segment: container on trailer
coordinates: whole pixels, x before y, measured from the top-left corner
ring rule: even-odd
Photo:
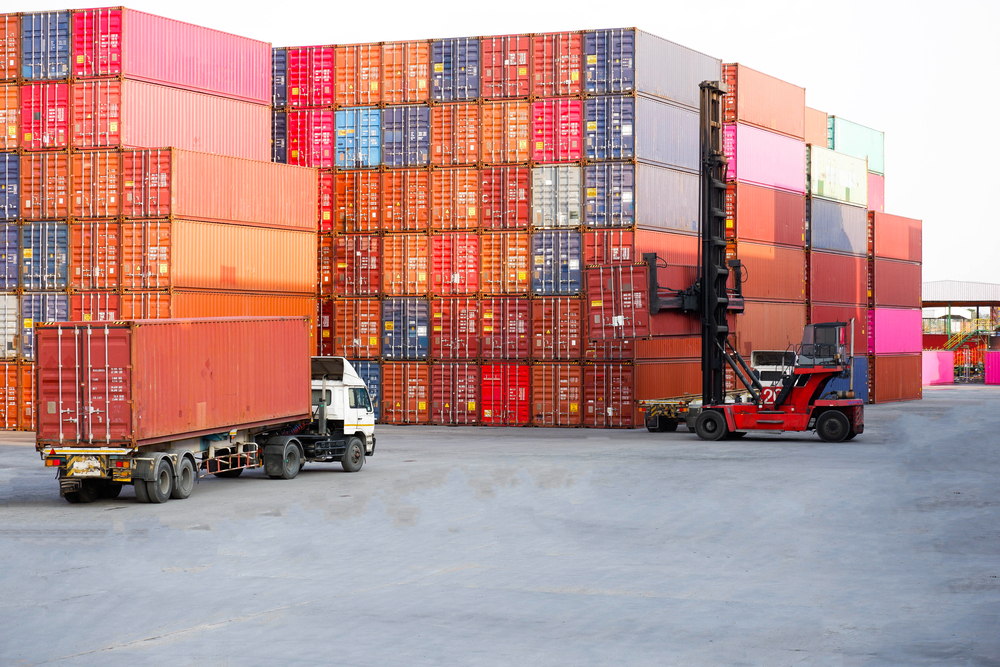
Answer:
[[[21,186],[21,200],[20,207],[22,219],[30,220],[53,219],[65,219],[69,212],[69,158],[66,152],[48,152],[44,153],[26,153],[21,156],[20,172]]]
[[[20,95],[20,115],[21,135],[20,148],[27,150],[61,149],[69,147],[70,135],[70,86],[66,83],[35,83],[21,86]]]
[[[742,122],[799,139],[804,141],[806,128],[805,89],[736,63],[723,65],[723,80],[729,89],[724,98],[724,122]]]
[[[120,299],[122,319],[170,319],[200,317],[250,317],[291,316],[308,318],[312,326],[316,316],[316,298],[312,295],[295,295],[177,290],[170,291],[156,290],[125,290]],[[314,338],[309,345],[314,346]]]
[[[576,32],[562,32],[558,33],[539,33],[532,36],[530,67],[531,71],[531,94],[542,97],[580,94],[582,90],[583,75],[582,70],[583,54],[581,34]]]
[[[696,234],[698,230],[699,208],[699,175],[649,164],[640,163],[635,166],[635,220],[637,228],[656,230],[685,232]]]
[[[21,286],[19,281],[20,241],[20,229],[18,225],[13,223],[0,223],[0,292],[14,292]]]
[[[69,297],[66,293],[50,292],[25,292],[20,298],[20,359],[30,361],[35,359],[35,324],[50,322],[64,322],[69,320]]]
[[[441,231],[474,230],[479,227],[479,200],[480,174],[479,170],[469,168],[433,169],[430,175],[431,191],[431,229]]]
[[[403,234],[382,237],[382,255],[383,259],[382,280],[382,294],[386,296],[419,296],[428,294],[429,284],[429,269],[428,265],[429,247],[429,237],[425,235],[411,234]]]
[[[584,204],[583,223],[587,228],[627,228],[635,225],[635,165],[616,162],[595,163],[583,166],[583,200]],[[645,166],[640,166],[641,171]]]
[[[531,395],[532,399],[531,424],[537,426],[578,426],[582,423],[583,385],[583,367],[575,364],[557,363],[543,363],[531,366]]]
[[[555,162],[574,162],[583,159],[583,101],[569,98],[548,98],[531,103],[531,121],[532,141],[531,159],[536,162],[544,163]]]
[[[481,121],[481,161],[488,165],[520,163],[527,163],[530,155],[529,146],[531,109],[528,102],[511,102],[487,102],[482,104]]]
[[[480,96],[480,42],[478,38],[455,38],[431,41],[431,99],[439,101],[477,100]]]
[[[880,355],[870,358],[870,401],[875,404],[911,400],[918,400],[922,398],[922,356],[918,353],[901,355]]]
[[[483,233],[480,238],[481,268],[480,290],[484,295],[527,294],[531,277],[529,273],[529,234],[520,232]]]
[[[866,208],[870,211],[884,213],[884,176],[870,172],[869,171],[867,179],[867,203]]]
[[[806,145],[800,140],[742,123],[729,123],[724,126],[724,152],[728,161],[726,177],[728,181],[737,181],[804,194],[806,185]]]
[[[120,295],[107,291],[83,291],[70,294],[70,321],[79,322],[112,322],[120,320]]]
[[[634,367],[635,378],[634,391],[634,398],[639,401],[654,399],[677,398],[701,394],[702,386],[701,359],[692,360],[676,360],[636,363]]]
[[[874,273],[872,280],[873,303],[876,308],[886,307],[905,308],[921,308],[922,268],[921,264],[876,258],[873,263]]]
[[[21,330],[20,307],[21,296],[11,293],[0,294],[0,334],[2,338],[0,342],[0,359],[16,361],[18,357]]]
[[[430,366],[425,363],[414,363],[386,362],[381,365],[382,383],[382,401],[381,422],[389,424],[427,424],[430,420]]]
[[[482,97],[488,99],[519,98],[527,97],[531,90],[531,68],[532,38],[527,35],[498,35],[482,37],[480,41],[482,74],[481,79]]]
[[[635,347],[635,359],[644,361],[649,360],[684,359],[700,358],[702,348],[700,336],[663,336],[659,337],[637,340]]]
[[[867,160],[868,170],[877,174],[884,174],[884,133],[853,122],[837,116],[829,116],[827,120],[827,138],[826,147],[837,152],[863,160]]]
[[[840,304],[829,304],[812,302],[809,309],[810,313],[809,321],[813,323],[832,322],[843,322],[848,323],[854,318],[854,354],[862,356],[868,354],[868,312],[867,305],[863,303],[850,305]],[[850,337],[850,327],[846,334]]]
[[[582,235],[577,232],[551,231],[535,231],[531,236],[532,293],[537,295],[546,294],[579,294],[582,288],[581,264],[582,260]]]
[[[704,81],[720,81],[722,73],[721,61],[656,36],[632,28],[589,31],[583,34],[585,85],[584,92],[594,94],[609,94],[635,92],[670,100],[695,109],[699,107],[700,95],[699,84]]]
[[[515,363],[492,363],[482,365],[480,379],[480,398],[482,407],[481,424],[489,426],[520,426],[528,424],[530,417],[530,374],[528,365]]]
[[[430,172],[423,169],[395,169],[383,172],[381,184],[381,229],[388,233],[418,231],[426,231],[430,224]]]
[[[801,344],[804,327],[806,323],[806,303],[760,301],[756,300],[746,300],[744,312],[736,317],[735,336],[738,352],[747,359],[753,350],[787,350]]]
[[[805,134],[804,139],[806,144],[827,147],[827,113],[807,107],[805,109]]]
[[[334,231],[338,233],[371,233],[380,231],[381,189],[382,174],[372,171],[349,171],[334,173],[335,205]]]
[[[1000,351],[986,351],[984,357],[985,384],[990,385],[1000,385]]]
[[[735,256],[741,260],[743,267],[743,294],[746,298],[773,301],[785,301],[804,302],[806,298],[806,254],[805,249],[739,241],[735,246]]]
[[[581,185],[582,169],[576,165],[551,165],[531,168],[532,182],[531,190],[532,214],[531,224],[533,228],[577,228],[582,224],[581,207]]]
[[[893,308],[876,308],[868,310],[868,353],[877,355],[916,354],[922,350],[922,310],[918,308],[913,309]]]
[[[430,111],[431,135],[431,163],[438,166],[461,165],[470,165],[478,163],[480,152],[480,105],[473,103],[436,104]]]
[[[858,255],[866,255],[868,247],[867,212],[864,207],[837,202],[811,196],[807,203],[810,247],[816,250],[828,250]]]
[[[510,297],[487,297],[481,299],[479,304],[480,324],[481,358],[488,360],[528,359],[530,346],[530,323],[531,319],[529,302],[526,298]]]
[[[376,296],[380,290],[381,264],[381,243],[383,239],[377,236],[360,235],[358,236],[340,236],[333,239],[334,248],[333,269],[333,294],[340,296]]]
[[[955,350],[928,350],[924,349],[922,353],[922,386],[943,385],[949,385],[954,384]]]
[[[855,393],[855,397],[861,399],[864,403],[868,403],[869,391],[868,356],[853,356],[853,390]],[[852,386],[852,382],[850,377],[836,377],[828,383],[824,392],[824,396],[835,391],[850,391]]]
[[[335,151],[335,167],[342,169],[377,167],[381,165],[381,109],[351,107],[338,109],[335,113],[335,128],[336,132]]]
[[[867,205],[868,168],[864,159],[857,158],[841,153],[815,146],[809,146],[807,151],[808,161],[809,191],[811,195],[863,207]]]
[[[20,107],[20,87],[15,83],[4,84],[0,82],[0,150],[7,151],[14,151],[19,147],[20,137],[19,125]],[[0,16],[0,26],[1,28],[4,17]]]
[[[396,104],[422,102],[427,101],[430,93],[430,44],[425,41],[413,41],[409,42],[383,42],[381,56],[382,70],[382,101],[387,104]]]
[[[430,366],[431,404],[430,423],[446,425],[478,425],[478,401],[480,377],[480,367],[474,363],[443,363]]]
[[[21,235],[20,243],[22,260],[21,277],[21,285],[25,290],[40,291],[65,290],[68,286],[69,229],[65,222],[34,222],[22,225],[20,229]]]
[[[333,168],[335,163],[335,128],[335,112],[330,110],[293,110],[285,113],[287,143],[286,156],[286,164],[323,169]],[[337,141],[339,146],[339,133]]]
[[[588,231],[583,233],[583,262],[585,266],[621,264],[631,264],[643,259],[635,253],[635,232],[629,230],[611,229],[604,229],[595,231]]]
[[[71,155],[70,166],[70,215],[75,218],[107,218],[119,216],[120,210],[120,153],[116,151],[98,150],[75,152]]]
[[[381,73],[381,57],[382,47],[378,42],[352,45],[337,45],[336,50],[336,66],[333,70],[336,77],[336,89],[335,104],[342,106],[376,105],[382,101],[380,85]]]
[[[271,106],[276,109],[282,109],[288,106],[289,102],[288,97],[288,48],[272,48],[271,57]]]
[[[621,265],[590,268],[585,271],[587,300],[587,334],[590,339],[599,340],[643,337],[649,335],[649,276],[647,265]]]
[[[272,113],[271,124],[271,161],[284,164],[288,162],[288,113],[285,111],[274,110]]]
[[[352,366],[366,385],[372,404],[374,413],[374,417],[377,422],[380,419],[381,411],[381,368],[380,364],[374,361],[358,360],[350,360]]]
[[[635,369],[631,364],[611,363],[597,363],[584,366],[583,387],[583,426],[595,428],[632,428],[635,424],[634,414],[635,410],[634,395]]]
[[[911,262],[922,262],[922,221],[883,213],[869,212],[868,217],[869,224],[872,228],[874,244],[873,253],[876,258],[896,259]]]
[[[430,301],[430,341],[429,354],[432,359],[445,361],[464,359],[475,359],[479,357],[480,346],[479,321],[479,302],[474,298],[462,297],[458,298],[435,298]]]
[[[414,167],[430,165],[431,141],[431,107],[422,106],[388,106],[381,110],[382,126],[382,165],[388,168]]]
[[[21,31],[21,67],[20,78],[27,81],[68,79],[70,72],[71,42],[71,16],[69,10],[68,11],[46,12],[25,13],[20,15]]]
[[[526,167],[511,167],[485,167],[479,173],[481,180],[481,203],[482,227],[489,230],[508,230],[525,229],[529,226],[531,212],[530,193],[531,170]]]
[[[317,231],[320,233],[326,233],[334,231],[333,217],[334,217],[335,186],[334,182],[335,178],[333,173],[320,171],[317,175],[318,193],[318,227]]]
[[[868,261],[866,257],[818,251],[814,250],[809,253],[809,298],[810,302],[833,304],[868,304]]]
[[[0,81],[15,81],[21,76],[20,65],[21,37],[20,16],[15,13],[0,14]]]
[[[585,339],[584,343],[583,358],[588,361],[597,361],[630,360],[635,358],[635,343],[637,342],[632,339],[624,339],[596,341],[589,339]]]
[[[120,283],[120,257],[121,225],[118,220],[72,221],[69,227],[70,252],[69,257],[69,287],[75,290],[108,290],[118,288]]]
[[[322,329],[320,335],[320,343],[325,353],[334,356],[342,356],[354,359],[376,359],[381,355],[382,303],[375,299],[352,299],[336,299],[329,304],[332,314],[330,326]]]
[[[478,292],[479,261],[479,235],[464,233],[448,233],[431,237],[430,254],[430,293],[436,296],[461,295],[470,295]]]
[[[806,199],[805,195],[744,183],[728,183],[726,198],[726,238],[800,247],[805,246],[806,216]]]
[[[583,303],[579,297],[545,297],[531,300],[531,346],[530,357],[535,361],[574,360],[581,358],[585,336],[584,322],[585,316]]]
[[[14,153],[0,153],[0,220],[14,221],[20,217],[20,156]]]
[[[127,150],[122,153],[122,213],[125,218],[161,218],[168,217],[217,222],[231,222],[277,228],[315,231],[317,216],[317,179],[315,170],[295,166],[174,149],[152,149],[148,150]]]
[[[271,113],[270,106],[134,80],[105,79],[73,82],[70,86],[71,106],[71,144],[72,148],[139,147],[171,146],[175,148],[263,161],[270,160]]]

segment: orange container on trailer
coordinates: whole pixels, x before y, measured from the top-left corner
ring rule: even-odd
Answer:
[[[382,212],[380,228],[386,232],[426,231],[429,227],[430,203],[429,171],[425,169],[402,169],[386,171],[381,176],[381,205]]]
[[[382,47],[378,42],[343,46],[337,46],[335,50],[335,69],[336,86],[335,103],[341,106],[377,105],[382,101],[380,81],[381,77],[381,57]]]
[[[69,155],[65,152],[24,153],[20,160],[21,217],[27,220],[60,219],[68,217],[69,211]]]
[[[383,238],[373,236],[347,236],[334,238],[334,265],[333,294],[340,296],[352,296],[377,295],[380,289],[382,260],[381,250]]]
[[[70,143],[71,123],[70,85],[66,83],[25,83],[20,90],[20,111],[21,137],[20,148],[27,150],[67,149]]]
[[[19,425],[19,381],[20,375],[18,362],[0,362],[0,392],[2,392],[3,404],[0,410],[0,430],[7,431],[17,430]],[[0,26],[3,26],[3,18],[0,16]]]
[[[530,131],[530,104],[526,102],[487,102],[482,105],[482,124],[481,161],[487,165],[519,163],[526,163],[530,156],[529,145]]]
[[[616,264],[630,264],[642,261],[642,257],[635,254],[635,232],[621,229],[589,231],[583,233],[584,251],[584,266]]]
[[[528,298],[506,297],[482,298],[479,303],[480,317],[480,353],[483,360],[528,359],[530,344],[530,311]]]
[[[431,109],[431,164],[440,166],[473,165],[479,161],[480,121],[480,105],[472,103],[438,104]]]
[[[531,300],[531,324],[532,342],[530,356],[534,360],[573,360],[580,359],[582,355],[584,337],[584,308],[580,297],[544,297]]]
[[[335,201],[334,197],[335,187],[335,175],[330,172],[320,171],[318,174],[318,205],[319,209],[318,228],[318,232],[322,233],[334,231],[334,224],[333,220],[335,208]]]
[[[531,94],[542,97],[580,94],[582,82],[583,51],[581,41],[581,34],[576,32],[534,34],[532,38],[531,81]]]
[[[116,151],[97,150],[74,152],[71,156],[71,172],[70,181],[71,203],[70,208],[72,216],[76,218],[108,218],[118,216],[120,211],[119,191],[120,187],[120,153]]]
[[[21,47],[21,31],[19,14],[14,13],[0,14],[0,81],[15,81],[21,77],[20,65]]]
[[[478,290],[479,260],[479,236],[475,234],[461,233],[448,233],[431,237],[430,256],[431,276],[430,293],[436,296],[475,294]]]
[[[597,363],[584,366],[583,391],[584,399],[583,426],[599,428],[631,428],[636,425],[634,395],[635,368],[631,364],[613,363]]]
[[[428,294],[429,280],[428,256],[429,252],[429,236],[421,234],[399,234],[382,237],[382,245],[383,268],[382,273],[382,291],[383,295],[402,296],[419,296]]]
[[[380,200],[382,175],[374,170],[337,172],[334,176],[335,200],[335,232],[340,233],[374,233],[380,231]]]
[[[479,226],[479,193],[480,175],[478,170],[466,168],[456,168],[452,169],[436,169],[430,174],[432,194],[431,228],[435,230],[476,230]]]
[[[350,359],[377,359],[381,353],[380,325],[381,321],[381,302],[376,299],[352,299],[336,299],[329,303],[332,314],[329,326],[320,329],[320,345],[325,354],[346,357]]]
[[[674,360],[662,362],[641,362],[635,364],[635,399],[640,401],[663,398],[676,398],[701,393],[702,385],[701,359],[692,360]]]
[[[557,363],[543,363],[531,366],[531,398],[532,402],[531,423],[536,426],[579,426],[582,422],[582,405],[584,400],[583,379],[583,367],[575,364]]]
[[[474,298],[435,298],[430,301],[430,330],[429,355],[431,359],[445,361],[478,358],[480,353],[479,318],[479,302]]]
[[[483,97],[487,99],[527,98],[531,91],[531,38],[527,35],[507,35],[482,37],[480,41],[481,76],[480,89]]]
[[[12,83],[8,84],[0,84],[0,150],[7,151],[15,151],[19,146],[20,88],[17,84]],[[4,17],[0,17],[1,25]]]
[[[430,44],[426,41],[412,41],[410,42],[384,42],[381,47],[382,79],[382,101],[387,104],[397,104],[421,102],[427,101],[429,96],[430,56]]]
[[[527,294],[529,290],[530,276],[528,268],[529,244],[529,234],[522,232],[499,232],[497,233],[485,233],[480,236],[481,270],[480,290],[484,295]]]
[[[121,312],[120,295],[107,291],[86,291],[74,293],[70,296],[70,320],[77,322],[109,322],[121,320]]]
[[[121,224],[115,220],[71,221],[69,228],[70,253],[69,260],[69,285],[71,289],[84,290],[101,290],[118,288],[120,283],[120,256]]]
[[[477,425],[479,421],[478,416],[478,402],[480,375],[480,367],[474,363],[448,363],[431,365],[431,423],[446,425]]]
[[[723,65],[723,79],[729,91],[724,97],[724,122],[742,122],[803,140],[805,136],[805,89],[736,63]]]
[[[480,397],[482,406],[481,424],[492,426],[519,426],[528,424],[530,417],[530,379],[529,366],[525,364],[509,363],[492,363],[481,366]]]
[[[381,380],[382,401],[381,422],[389,424],[427,424],[430,420],[430,367],[427,363],[409,362],[405,363],[395,362],[383,363],[381,370],[382,375]]]
[[[481,180],[481,204],[482,228],[489,230],[518,230],[527,229],[531,217],[530,195],[531,170],[526,167],[512,167],[485,167],[479,172]]]

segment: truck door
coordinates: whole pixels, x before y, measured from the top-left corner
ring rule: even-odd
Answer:
[[[362,387],[347,387],[348,398],[347,420],[345,420],[345,431],[366,431],[365,427],[372,427],[374,424],[374,418],[373,407],[366,388]],[[350,419],[350,425],[346,422]]]

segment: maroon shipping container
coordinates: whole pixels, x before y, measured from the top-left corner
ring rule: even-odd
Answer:
[[[660,360],[701,358],[701,336],[668,336],[637,340],[635,348],[635,356],[637,360]]]
[[[380,289],[381,267],[381,254],[380,249],[382,238],[374,236],[348,236],[334,238],[334,278],[333,293],[340,296],[378,295]]]
[[[488,360],[527,359],[529,355],[529,342],[530,320],[529,303],[528,298],[506,297],[481,298],[479,305],[480,311],[481,357]]]
[[[381,302],[376,299],[339,299],[337,300],[319,300],[318,305],[318,330],[320,354],[330,356],[342,356],[352,359],[376,359],[380,356],[381,344],[380,328],[381,322]]]
[[[21,138],[20,147],[25,150],[36,150],[65,148],[69,146],[70,128],[70,89],[67,83],[34,83],[21,86],[20,94],[21,100],[20,116],[21,122]]]
[[[582,423],[583,385],[583,367],[575,364],[542,363],[531,366],[531,398],[532,402],[531,423],[536,426],[578,426]]]
[[[427,424],[430,420],[430,367],[425,363],[383,363],[381,370],[381,381],[382,401],[381,422],[391,424]]]
[[[806,251],[800,247],[796,248],[744,242],[739,242],[735,247],[735,256],[741,260],[743,268],[743,293],[746,298],[774,301],[783,301],[804,302],[806,298]],[[731,274],[731,278],[735,278],[735,274]]]
[[[310,387],[310,336],[308,318],[223,318],[208,320],[163,320],[116,323],[88,330],[89,324],[39,324],[35,331],[39,406],[37,440],[38,446],[111,445],[136,447],[207,435],[232,429],[309,419],[311,410]],[[220,387],[241,387],[239,392],[218,391]]]
[[[381,174],[374,171],[347,171],[334,174],[335,200],[335,231],[339,233],[374,233],[380,231],[380,212]]]
[[[584,313],[583,303],[579,297],[544,297],[531,300],[531,320],[532,342],[530,355],[533,360],[572,360],[581,359],[585,335],[583,323]]]
[[[299,110],[287,112],[287,164],[324,169],[332,169],[335,165],[334,147],[335,135],[335,112],[331,110]]]
[[[881,403],[911,400],[918,400],[922,398],[922,355],[918,353],[909,355],[877,355],[869,358],[869,396],[872,403]]]
[[[583,359],[590,361],[607,361],[630,360],[635,358],[636,339],[623,339],[596,341],[588,339],[584,339]]]
[[[68,217],[69,211],[69,155],[63,152],[22,153],[20,160],[21,217],[27,220],[60,219]]]
[[[120,315],[120,295],[106,291],[86,291],[72,294],[70,298],[70,321],[77,322],[114,322],[122,319]]]
[[[642,260],[642,256],[637,256],[635,252],[635,232],[617,229],[608,230],[588,231],[583,233],[584,249],[584,265],[589,266],[615,264],[631,264]]]
[[[806,303],[756,301],[747,299],[743,313],[735,317],[735,338],[738,352],[747,359],[753,350],[783,351],[792,349],[801,343],[806,319]]]
[[[480,105],[473,103],[437,104],[431,110],[431,164],[443,166],[462,165],[473,165],[479,161],[480,122]]]
[[[874,263],[874,273],[872,287],[874,307],[921,308],[922,268],[920,264],[875,258]]]
[[[873,242],[874,247],[869,249],[870,254],[874,251],[874,257],[901,260],[911,262],[922,262],[922,221],[872,211],[868,213],[870,233],[874,235]]]
[[[577,161],[583,158],[583,142],[582,138],[583,118],[583,101],[565,98],[553,98],[538,101],[531,104],[532,160],[539,162],[556,162]]]
[[[473,298],[446,298],[432,300],[430,306],[430,326],[429,357],[434,360],[452,360],[475,359],[479,357],[480,349],[479,322],[479,301]]]
[[[800,247],[805,246],[806,199],[804,195],[777,190],[747,183],[728,183],[726,198],[726,238]]]
[[[431,237],[430,259],[431,271],[431,279],[430,290],[431,294],[438,296],[475,294],[478,290],[479,260],[479,238],[477,234],[450,233]]]
[[[529,368],[526,364],[504,363],[482,365],[480,382],[481,392],[481,424],[492,426],[519,426],[528,424],[530,404],[529,399]]]
[[[120,256],[121,224],[114,220],[95,220],[91,221],[73,222],[70,225],[69,285],[71,289],[88,290],[116,289],[119,285],[120,275]]]
[[[535,34],[532,38],[531,81],[531,94],[542,97],[580,94],[583,79],[582,74],[583,54],[581,33],[573,32]]]
[[[430,368],[431,399],[430,422],[434,424],[453,425],[477,425],[479,421],[478,400],[480,377],[480,367],[474,363],[433,364]]]
[[[522,230],[528,227],[530,219],[530,202],[529,198],[531,174],[527,167],[488,167],[481,170],[481,196],[482,226],[487,229],[496,230]]]
[[[485,36],[480,40],[481,76],[481,92],[483,97],[489,99],[520,98],[528,96],[531,88],[530,58],[531,54],[531,39],[528,35]]]
[[[868,304],[868,258],[812,250],[809,254],[809,301],[832,304]]]
[[[295,109],[311,109],[332,108],[335,102],[334,85],[335,57],[335,46],[304,46],[286,49],[287,67],[286,81],[288,106]]]
[[[431,229],[445,231],[472,230],[479,228],[479,193],[480,177],[478,169],[456,168],[454,169],[436,169],[430,174],[431,188]]]
[[[694,360],[674,360],[663,362],[644,362],[635,364],[635,399],[639,401],[655,399],[674,398],[701,394],[702,384],[701,359]]]
[[[335,177],[333,173],[327,172],[318,172],[318,200],[319,210],[318,231],[321,233],[334,231],[333,217],[335,208]]]
[[[584,366],[584,405],[583,424],[588,427],[603,428],[631,428],[636,425],[634,395],[635,369],[631,364],[611,363],[599,363]]]
[[[866,355],[868,351],[868,310],[866,305],[850,305],[810,303],[809,323],[840,322],[849,323],[852,318],[854,319],[854,355]],[[850,327],[846,334],[850,337]]]
[[[671,309],[661,311],[654,315],[650,315],[650,336],[684,336],[698,334],[701,329],[701,320],[697,314],[685,313],[678,310]]]
[[[588,338],[598,340],[642,337],[649,335],[649,281],[648,268],[644,265],[624,265],[620,266],[604,266],[586,269],[585,274],[587,300]]]

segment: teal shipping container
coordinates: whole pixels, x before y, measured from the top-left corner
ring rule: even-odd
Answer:
[[[854,157],[862,159],[867,158],[869,171],[884,176],[884,133],[836,116],[828,116],[827,123],[827,148]]]

